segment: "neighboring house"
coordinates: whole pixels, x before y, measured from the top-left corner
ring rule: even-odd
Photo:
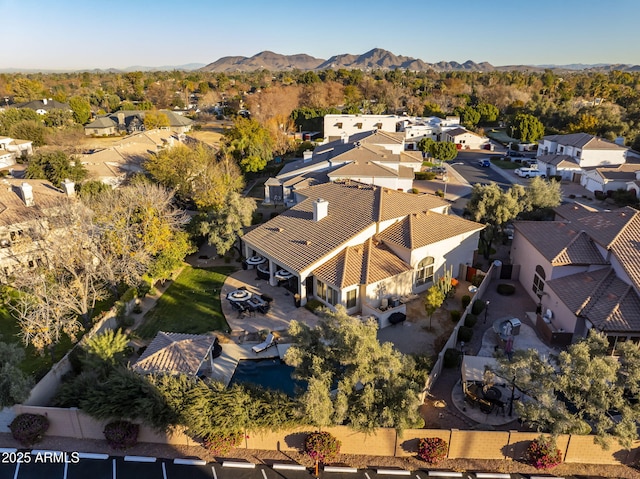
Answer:
[[[422,155],[418,152],[404,151],[404,141],[401,133],[392,133],[375,130],[361,133],[329,142],[319,146],[313,151],[305,152],[303,159],[288,163],[275,178],[269,178],[265,184],[265,203],[283,203],[291,205],[295,202],[295,193],[310,186],[328,181],[351,180],[405,191],[413,187],[414,172],[419,171],[422,165]]]
[[[576,134],[544,136],[539,143],[537,154],[537,161],[539,170],[545,172],[547,177],[557,175],[562,177],[562,179],[579,183],[585,186],[584,174],[589,169],[600,167],[614,167],[625,163],[628,148],[585,133],[574,133]]]
[[[24,268],[32,268],[41,263],[43,257],[43,253],[32,233],[37,230],[36,225],[44,212],[55,207],[68,198],[74,196],[74,182],[66,181],[63,185],[63,190],[54,187],[48,182],[44,180],[31,180],[1,179],[0,184],[0,277],[3,283],[7,283],[12,273],[19,271]]]
[[[441,142],[443,133],[460,127],[460,117],[450,116],[445,119],[437,117],[415,117],[403,115],[364,115],[330,114],[324,116],[324,134],[325,140],[330,142],[338,139],[352,136],[365,131],[376,130],[391,133],[402,133],[401,137],[404,139],[403,146],[409,150],[418,150],[417,145],[421,139],[426,137]]]
[[[142,374],[164,374],[197,376],[205,371],[211,371],[213,366],[214,348],[217,342],[217,336],[164,332],[160,331],[146,349],[139,359],[131,366],[132,370]]]
[[[88,171],[88,179],[100,181],[113,187],[117,187],[131,174],[144,172],[143,164],[150,154],[156,153],[165,148],[169,148],[181,140],[182,135],[177,135],[168,130],[160,130],[156,129],[133,134],[120,140],[116,145],[79,156],[79,160]]]
[[[612,211],[598,211],[575,203],[559,206],[556,210],[557,220],[549,222],[516,222],[511,254],[512,263],[519,268],[519,281],[531,297],[538,303],[543,314],[549,310],[551,318],[544,322],[538,317],[538,329],[548,328],[551,333],[569,333],[573,342],[586,335],[590,328],[606,333],[613,349],[617,341],[628,340],[640,341],[640,211],[627,207]]]
[[[129,134],[144,131],[144,118],[147,111],[141,110],[123,110],[99,117],[84,127],[85,135],[90,136],[102,136],[116,134]],[[191,128],[194,122],[190,119],[170,110],[158,110],[158,112],[166,115],[169,121],[169,125],[166,129],[174,133],[180,134],[187,133]]]
[[[52,99],[45,99],[40,100],[36,100],[15,104],[14,107],[19,109],[26,108],[31,109],[42,115],[46,114],[48,111],[56,109],[62,110],[71,111],[70,106],[66,103],[62,103]]]
[[[636,197],[640,197],[640,163],[628,163],[608,168],[596,168],[587,170],[584,174],[582,182],[587,189],[593,192],[599,191],[605,193],[609,191],[616,191],[621,189],[627,191],[633,191]]]
[[[481,149],[485,148],[490,144],[490,140],[488,138],[481,136],[462,127],[458,127],[443,132],[441,136],[441,142],[447,142],[454,143],[458,149]]]
[[[18,158],[23,158],[33,155],[33,150],[32,141],[28,140],[19,140],[0,136],[0,168],[4,168],[9,167],[15,164]]]
[[[335,182],[310,187],[297,193],[298,201],[295,206],[248,232],[242,237],[245,257],[260,255],[268,260],[268,278],[275,285],[282,269],[291,274],[290,287],[299,294],[302,305],[314,297],[327,306],[345,305],[348,313],[376,316],[383,328],[386,324],[385,303],[398,306],[396,299],[423,291],[446,269],[452,268],[456,276],[462,265],[472,264],[482,225],[448,214],[449,203],[435,196],[410,194],[382,187],[352,182]]]

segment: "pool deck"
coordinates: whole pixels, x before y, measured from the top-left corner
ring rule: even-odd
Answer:
[[[252,347],[259,343],[245,343],[241,344],[233,343],[223,343],[221,355],[215,359],[213,363],[213,368],[210,374],[211,379],[222,383],[228,387],[239,361],[245,359],[253,359],[282,358],[287,350],[291,345],[289,344],[278,344],[258,353],[252,352]]]

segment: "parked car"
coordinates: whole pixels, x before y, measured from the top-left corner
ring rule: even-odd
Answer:
[[[545,177],[547,175],[544,175],[541,171],[536,168],[519,168],[515,170],[514,169],[514,173],[520,177],[529,178],[531,178],[537,176]]]
[[[443,166],[435,166],[430,168],[430,171],[435,173],[442,174],[446,173],[447,171],[445,167]]]
[[[490,159],[481,159],[479,160],[478,161],[478,165],[481,167],[490,167],[491,165]]]

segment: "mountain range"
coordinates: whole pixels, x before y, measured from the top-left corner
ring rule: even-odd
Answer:
[[[581,64],[561,65],[518,65],[494,66],[487,62],[476,63],[470,60],[463,63],[442,61],[437,63],[427,63],[420,59],[397,55],[384,49],[376,48],[360,55],[348,54],[335,55],[326,60],[317,58],[304,54],[284,55],[268,51],[261,52],[251,57],[237,56],[223,57],[201,68],[202,71],[219,72],[249,72],[263,69],[273,71],[299,70],[306,71],[312,70],[341,69],[380,70],[405,69],[416,71],[475,71],[479,72],[520,70],[539,71],[549,68],[556,70],[603,70],[640,71],[640,66],[636,65],[612,64],[603,64],[585,65]]]

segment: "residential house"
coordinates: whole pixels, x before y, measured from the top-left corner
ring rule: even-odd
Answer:
[[[44,115],[51,110],[57,109],[61,110],[72,111],[67,103],[63,103],[52,99],[45,99],[40,100],[36,100],[15,104],[15,108],[26,108],[31,109],[35,111],[40,115]]]
[[[94,151],[90,153],[81,155],[79,159],[88,172],[88,179],[100,181],[113,187],[117,187],[131,174],[144,172],[143,164],[150,154],[156,153],[165,148],[169,148],[181,140],[182,135],[177,135],[169,130],[162,130],[156,129],[136,133],[121,139],[118,143],[110,147]]]
[[[37,223],[44,212],[59,205],[70,197],[74,196],[74,183],[66,180],[62,190],[54,187],[49,182],[42,180],[22,180],[5,178],[0,181],[0,280],[5,283],[9,280],[11,274],[23,268],[34,268],[42,259],[42,252],[37,242]]]
[[[6,168],[15,165],[17,159],[27,157],[33,155],[33,148],[32,141],[28,140],[22,140],[5,137],[0,136],[0,168]]]
[[[511,254],[512,263],[519,268],[519,280],[532,299],[539,303],[542,314],[538,316],[538,328],[552,332],[569,333],[574,341],[586,335],[590,328],[606,333],[613,348],[618,341],[629,340],[640,341],[640,220],[640,211],[627,207],[612,211],[598,211],[573,202],[556,208],[556,220],[548,222],[516,222]]]
[[[419,152],[405,151],[403,133],[391,133],[378,130],[373,130],[346,137],[318,146],[315,150],[304,153],[303,159],[288,163],[276,177],[268,179],[265,183],[265,203],[280,202],[291,205],[295,202],[296,192],[313,185],[329,181],[350,180],[406,191],[412,188],[414,175],[422,167],[422,156]]]
[[[108,114],[97,118],[84,127],[85,135],[90,136],[102,136],[116,134],[129,134],[144,131],[144,118],[147,111],[141,110],[124,110]],[[181,134],[187,133],[191,128],[194,122],[190,119],[174,112],[170,110],[159,110],[159,113],[166,115],[169,121],[169,127],[166,128],[174,133]]]
[[[640,163],[634,163],[628,162],[615,167],[599,168],[594,168],[586,170],[582,178],[585,188],[593,192],[599,191],[605,193],[619,190],[632,191],[636,197],[640,197]]]
[[[441,142],[447,142],[454,143],[458,149],[482,149],[491,144],[488,138],[481,136],[462,127],[457,127],[452,129],[444,131],[441,136]]]
[[[625,163],[628,148],[585,133],[576,133],[565,135],[552,135],[543,137],[539,144],[537,152],[537,161],[539,170],[545,172],[547,177],[556,175],[562,177],[562,179],[579,183],[586,187],[585,173],[590,169],[601,167],[614,167]]]
[[[299,295],[302,305],[313,297],[329,307],[344,305],[348,313],[376,316],[383,328],[386,324],[386,305],[398,306],[399,299],[425,290],[449,267],[457,274],[461,267],[472,263],[482,225],[448,214],[449,203],[436,196],[410,194],[383,187],[347,181],[337,181],[307,188],[297,192],[297,204],[269,221],[246,233],[242,238],[246,258],[258,255],[268,259],[264,270],[273,285],[281,278],[291,277],[290,288]]]

